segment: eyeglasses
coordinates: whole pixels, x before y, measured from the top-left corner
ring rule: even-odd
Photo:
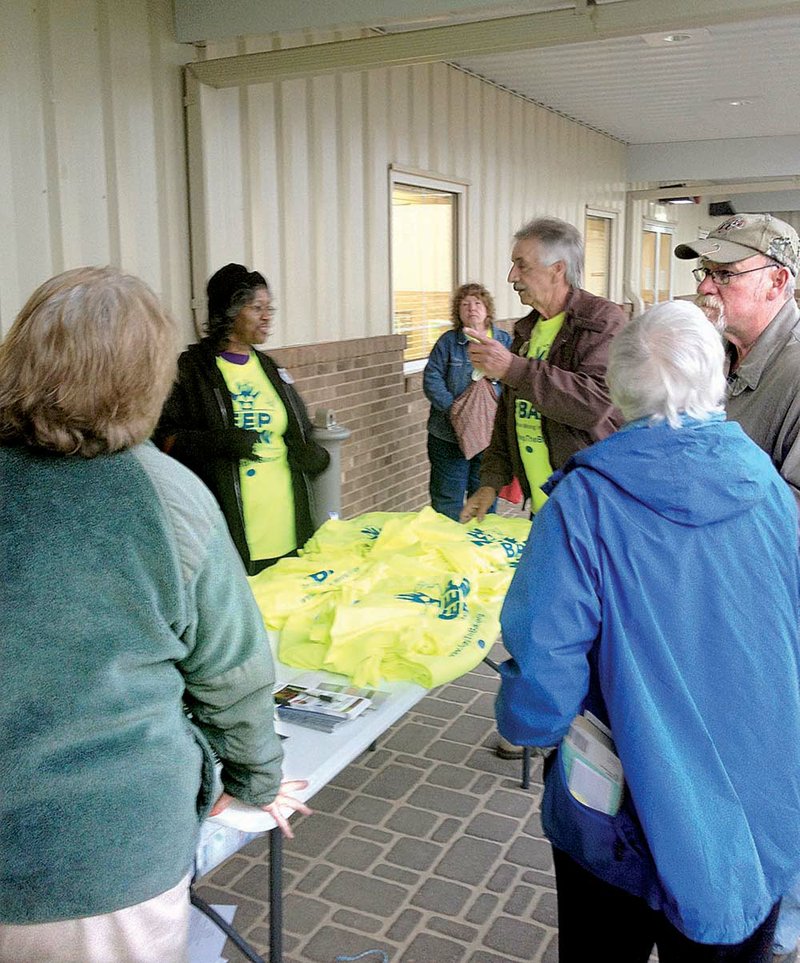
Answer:
[[[250,303],[245,305],[244,307],[255,312],[261,316],[266,316],[271,319],[275,316],[277,308],[276,303],[272,302],[265,306],[258,303]]]
[[[692,272],[694,277],[698,284],[702,283],[707,277],[711,277],[712,281],[719,286],[727,286],[732,278],[768,268],[780,267],[775,263],[769,263],[755,268],[744,271],[733,272],[727,270],[711,269],[704,267],[695,268]]]

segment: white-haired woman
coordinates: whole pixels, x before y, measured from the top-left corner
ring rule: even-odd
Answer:
[[[210,493],[192,473],[147,443],[175,373],[176,329],[145,282],[111,268],[78,268],[48,280],[29,299],[0,347],[0,548],[3,560],[0,732],[0,961],[173,963],[187,960],[189,878],[200,824],[215,801],[219,812],[233,796],[266,808],[288,832],[280,806],[309,811],[285,791],[305,787],[303,781],[281,783],[281,747],[273,728],[273,668],[262,620],[221,513]],[[216,758],[222,762],[222,796],[214,775]]]
[[[501,613],[503,640],[513,658],[504,665],[496,710],[500,732],[517,744],[560,748],[548,761],[541,821],[554,850],[559,910],[559,958],[564,963],[598,957],[621,963],[646,963],[655,944],[662,963],[767,963],[780,899],[800,869],[796,842],[800,831],[800,724],[797,521],[792,495],[767,456],[724,416],[723,351],[719,336],[696,305],[679,302],[660,305],[629,324],[613,341],[608,371],[610,395],[627,420],[621,431],[572,457],[539,513]],[[624,777],[624,791],[580,757],[587,733],[618,757]],[[577,734],[569,746],[562,741],[572,726]],[[606,754],[606,773],[613,772],[613,759]]]

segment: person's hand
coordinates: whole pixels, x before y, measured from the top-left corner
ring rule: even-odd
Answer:
[[[306,444],[289,447],[288,454],[290,464],[314,479],[323,472],[330,464],[330,456],[328,451],[322,446],[312,441]]]
[[[463,332],[471,339],[468,348],[468,356],[474,368],[478,368],[489,378],[493,380],[502,380],[510,367],[512,356],[511,352],[495,339],[486,337],[473,328],[465,327]]]
[[[460,514],[460,523],[467,523],[473,520],[482,521],[490,508],[497,497],[497,492],[489,486],[482,486],[467,500]]]
[[[308,780],[286,780],[281,783],[276,797],[272,802],[261,807],[266,812],[272,816],[284,836],[290,839],[294,837],[287,818],[282,810],[286,809],[306,815],[312,814],[312,810],[303,802],[291,795],[292,792],[300,791],[308,786]],[[210,816],[216,816],[227,808],[235,798],[223,790],[209,813]]]
[[[216,429],[210,431],[212,449],[219,457],[242,460],[254,460],[254,449],[261,439],[258,431],[234,427],[232,428]]]

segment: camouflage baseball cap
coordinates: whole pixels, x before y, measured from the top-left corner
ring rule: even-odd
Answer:
[[[675,255],[680,259],[706,258],[714,262],[723,264],[739,261],[761,253],[789,269],[796,276],[800,259],[800,243],[797,232],[792,226],[770,214],[762,213],[757,214],[745,213],[735,215],[721,224],[705,238],[691,244],[680,244],[675,249]]]

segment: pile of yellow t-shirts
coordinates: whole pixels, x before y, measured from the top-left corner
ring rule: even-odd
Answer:
[[[370,513],[351,520],[328,520],[305,546],[300,557],[284,560],[250,580],[267,627],[280,631],[278,657],[287,665],[310,670],[324,669],[349,676],[357,686],[375,686],[382,680],[412,680],[428,688],[453,680],[478,665],[497,637],[502,601],[530,530],[529,520],[488,515],[483,522],[464,526],[428,508],[418,513]]]

